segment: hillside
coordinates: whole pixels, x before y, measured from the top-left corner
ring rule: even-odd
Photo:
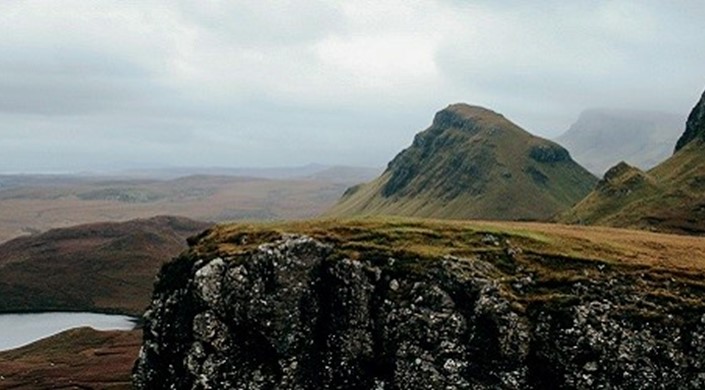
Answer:
[[[328,214],[332,216],[346,216],[382,214],[459,219],[476,219],[527,220],[546,219],[572,206],[592,189],[597,179],[572,160],[568,152],[557,144],[532,135],[492,110],[456,103],[437,113],[430,128],[416,135],[411,146],[400,153],[391,161],[382,175],[372,182],[350,188]]]
[[[99,223],[52,230],[45,233],[15,239],[0,245],[0,312],[43,311],[61,310],[74,311],[119,312],[139,316],[148,304],[154,277],[160,266],[186,248],[186,238],[203,230],[211,224],[175,217],[155,217],[119,223]]]
[[[162,268],[150,308],[146,315],[143,349],[134,373],[134,386],[139,389],[242,388],[270,387],[284,390],[306,388],[407,389],[463,389],[666,388],[701,389],[705,384],[700,369],[705,363],[705,294],[702,283],[705,270],[705,241],[696,238],[617,229],[508,222],[469,222],[392,218],[367,218],[273,224],[216,226],[193,240],[191,250]]]
[[[56,389],[60,388],[73,389],[131,389],[130,372],[139,352],[141,331],[98,331],[88,328],[78,328],[69,330],[18,349],[0,352],[0,389]]]
[[[683,135],[678,141],[675,153],[668,159],[650,170],[645,172],[623,163],[609,170],[595,190],[573,208],[558,219],[564,222],[629,227],[690,234],[705,234],[705,122],[702,118],[705,114],[705,93],[690,115]]]
[[[582,112],[578,119],[565,133],[558,137],[556,141],[570,151],[572,157],[579,163],[594,174],[600,177],[611,167],[622,161],[641,169],[649,169],[664,161],[672,154],[674,144],[681,134],[683,118],[676,114],[652,111],[593,109]]]

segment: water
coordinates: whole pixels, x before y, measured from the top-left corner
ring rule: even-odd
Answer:
[[[88,326],[98,330],[132,330],[135,326],[134,319],[128,316],[87,313],[48,312],[46,313],[18,314],[0,314],[0,351],[19,347],[72,328]]]

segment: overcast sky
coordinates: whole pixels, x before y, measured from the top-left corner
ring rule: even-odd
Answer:
[[[533,133],[552,138],[568,128],[583,109],[594,107],[645,109],[687,114],[705,88],[705,2],[700,0],[666,1],[459,1],[326,1],[92,0],[30,1],[1,0],[0,5],[0,172],[80,171],[163,166],[290,166],[311,163],[381,166],[412,141],[413,135],[429,125],[435,112],[456,101],[492,108]]]

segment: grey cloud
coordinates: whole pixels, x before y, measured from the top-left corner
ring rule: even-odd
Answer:
[[[362,3],[374,8],[383,2],[284,1],[280,2],[242,1],[148,0],[141,2],[96,2],[67,0],[60,2],[0,2],[0,167],[5,170],[84,170],[146,165],[281,165],[314,163],[382,165],[410,143],[414,134],[428,126],[435,111],[458,101],[484,105],[501,112],[532,132],[551,136],[567,128],[583,109],[594,106],[657,109],[679,113],[689,110],[705,85],[705,29],[705,2],[616,1],[566,2],[485,1],[387,2],[382,14],[359,13]]]

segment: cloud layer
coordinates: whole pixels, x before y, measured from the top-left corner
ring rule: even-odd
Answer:
[[[705,28],[705,3],[694,1],[677,2],[646,1],[535,2],[447,1],[218,1],[214,0],[50,1],[0,1],[0,170],[8,172],[99,170],[146,166],[265,166],[305,164],[310,162],[375,166],[384,164],[430,122],[434,112],[453,102],[462,101],[495,109],[534,133],[553,137],[569,127],[583,109],[595,106],[669,111],[685,115],[705,87]]]

